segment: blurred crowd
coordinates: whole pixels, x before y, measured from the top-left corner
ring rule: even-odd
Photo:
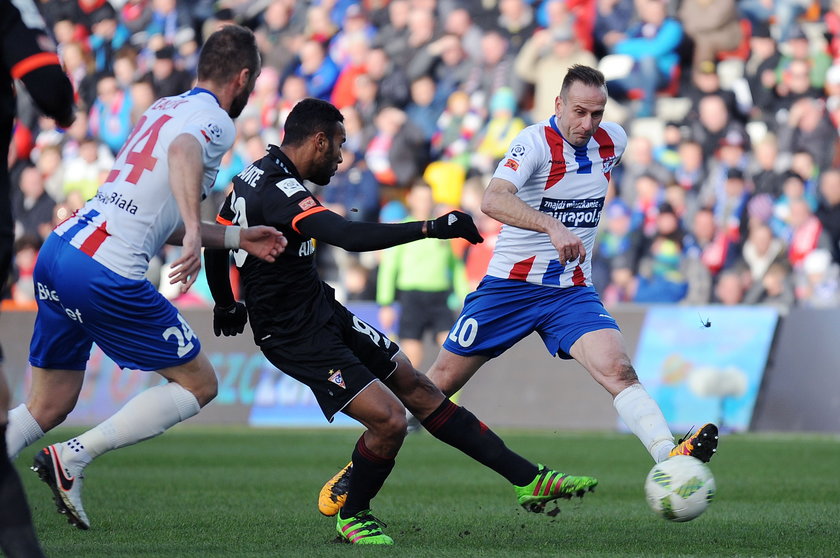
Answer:
[[[263,69],[247,108],[237,122],[238,140],[224,160],[204,217],[212,220],[231,178],[281,138],[284,119],[296,101],[309,96],[329,100],[343,111],[347,133],[343,162],[331,185],[316,191],[325,205],[353,220],[397,221],[406,218],[405,194],[418,180],[429,184],[439,209],[458,207],[474,215],[487,241],[476,247],[456,246],[471,286],[482,278],[500,225],[480,213],[482,190],[513,137],[526,126],[550,116],[566,69],[576,63],[599,67],[607,75],[610,97],[605,118],[625,125],[630,145],[613,177],[593,260],[593,279],[606,302],[759,304],[825,306],[840,305],[840,181],[838,135],[840,120],[840,0],[229,0],[39,0],[39,6],[77,93],[78,115],[71,129],[61,130],[38,114],[21,88],[11,159],[16,227],[15,277],[4,293],[4,304],[28,307],[34,298],[31,275],[39,246],[51,229],[95,194],[139,115],[158,97],[182,93],[191,87],[201,40],[221,24],[234,21],[254,29],[263,57]],[[336,286],[345,299],[374,300],[378,256],[318,248],[322,276]],[[199,284],[185,296],[161,281],[178,248],[159,254],[148,278],[181,304],[209,304],[207,289]]]

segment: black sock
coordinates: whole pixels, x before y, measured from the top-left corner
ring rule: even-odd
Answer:
[[[447,399],[421,423],[436,438],[460,450],[480,463],[492,469],[516,486],[524,486],[533,481],[538,471],[536,466],[509,449],[498,436],[470,412]]]
[[[32,522],[30,510],[26,501],[22,485],[16,471],[8,458],[5,438],[6,424],[0,426],[0,548],[9,558],[43,558],[43,553],[37,540]]]
[[[353,465],[347,499],[340,512],[340,516],[345,519],[351,517],[359,512],[370,508],[370,502],[380,490],[395,464],[394,456],[384,457],[375,455],[365,444],[363,435],[358,441],[351,456]]]

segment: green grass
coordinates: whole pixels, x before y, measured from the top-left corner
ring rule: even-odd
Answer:
[[[36,449],[79,432],[63,428],[23,453],[17,463],[26,487],[39,535],[49,556],[96,557],[245,557],[408,556],[412,557],[545,556],[582,557],[605,556],[837,556],[840,539],[840,440],[831,437],[741,435],[724,437],[712,465],[719,491],[707,513],[690,523],[676,524],[659,519],[647,508],[643,493],[643,481],[652,464],[636,438],[624,435],[502,431],[509,446],[528,457],[567,472],[594,475],[601,480],[597,491],[581,500],[561,502],[559,516],[530,514],[516,506],[511,487],[500,477],[425,434],[412,435],[403,447],[395,470],[374,503],[374,513],[388,523],[386,531],[397,541],[394,548],[365,548],[334,544],[334,519],[320,516],[315,505],[321,485],[346,462],[359,431],[336,429],[310,430],[180,427],[159,438],[103,456],[86,470],[85,507],[93,527],[87,533],[71,527],[55,511],[49,491],[27,468]]]

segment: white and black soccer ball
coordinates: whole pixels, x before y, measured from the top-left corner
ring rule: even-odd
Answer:
[[[679,522],[689,521],[701,515],[706,509],[714,496],[716,488],[714,477],[707,465],[694,457],[679,455],[670,458],[655,465],[648,474],[645,484],[645,492],[648,503],[655,513],[670,521]]]

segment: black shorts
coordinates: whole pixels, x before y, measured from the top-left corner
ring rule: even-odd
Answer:
[[[313,392],[327,419],[332,422],[334,415],[343,409],[359,393],[376,379],[385,380],[395,371],[397,364],[392,358],[400,351],[399,346],[382,333],[361,320],[339,303],[332,300],[334,313],[330,320],[319,329],[306,336],[297,336],[294,342],[283,343],[281,335],[276,335],[261,345],[261,350],[269,361],[280,370],[308,386]]]
[[[400,291],[398,298],[401,306],[401,313],[399,321],[399,338],[422,340],[425,332],[429,331],[434,335],[440,332],[449,331],[455,320],[454,314],[447,304],[449,296],[449,291],[426,292],[425,291]]]

